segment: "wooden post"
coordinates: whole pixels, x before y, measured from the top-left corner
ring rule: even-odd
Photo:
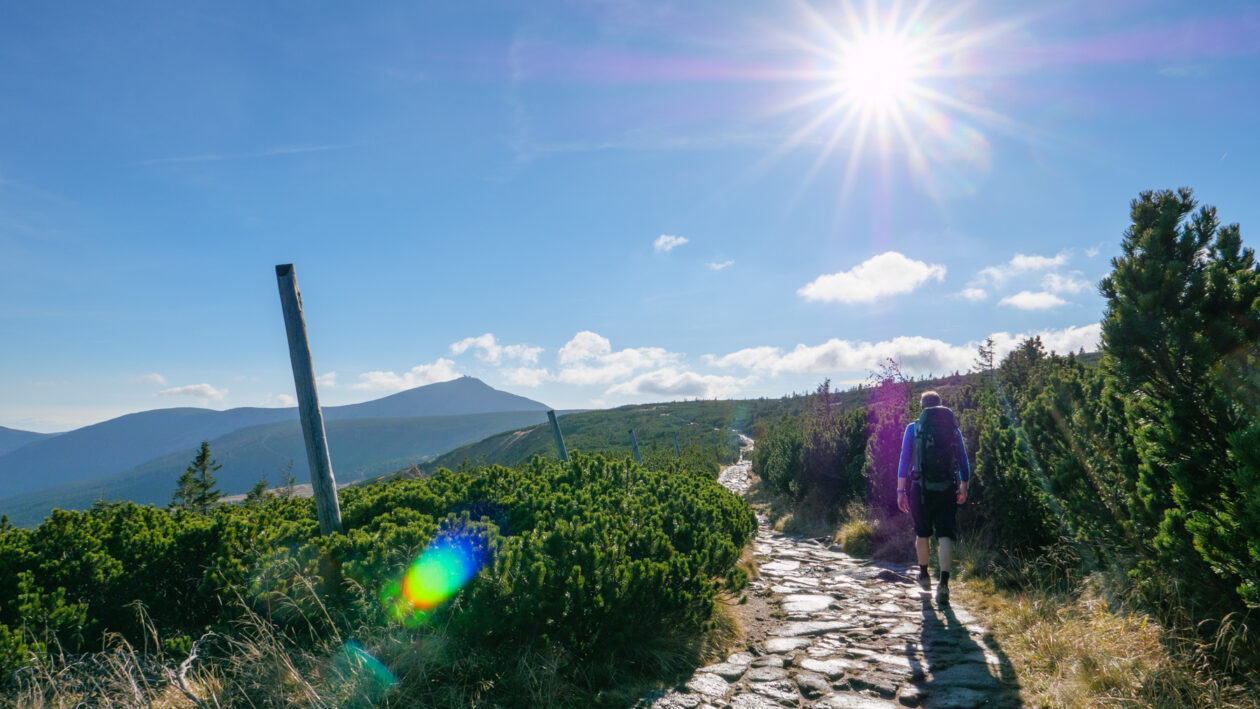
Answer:
[[[673,441],[676,454],[676,458],[681,458],[679,442],[678,436],[676,432],[673,435]]]
[[[301,422],[307,451],[308,461],[321,536],[343,531],[336,486],[328,450],[326,434],[318,399],[300,295],[293,264],[283,264],[275,267],[285,323]]]
[[[569,460],[566,447],[564,441],[554,410],[548,410],[548,416],[553,432],[560,459],[565,462]]]
[[[637,462],[641,464],[642,460],[636,436],[632,428],[629,433],[631,440],[634,458]]]

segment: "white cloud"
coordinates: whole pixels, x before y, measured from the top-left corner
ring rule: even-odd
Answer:
[[[222,400],[228,392],[226,389],[221,390],[205,383],[192,385],[183,386],[162,390],[157,393],[158,396],[173,396],[191,397],[209,400]]]
[[[734,264],[734,260],[728,260],[721,262],[709,262],[705,265],[710,269],[716,271],[722,270]]]
[[[611,344],[609,340],[591,331],[580,331],[571,340],[560,348],[558,355],[561,364],[566,364],[596,358],[611,352]]]
[[[294,407],[297,403],[294,396],[286,394],[278,394],[276,395],[270,395],[264,399],[263,406],[270,407]]]
[[[521,367],[519,368],[502,370],[501,373],[509,384],[516,386],[529,387],[536,387],[553,378],[550,372],[544,368],[535,368]]]
[[[1042,280],[1042,287],[1047,291],[1055,293],[1081,293],[1090,289],[1092,285],[1087,281],[1083,280],[1079,271],[1075,271],[1066,275],[1056,273],[1047,273]]]
[[[1100,253],[1101,249],[1101,245],[1084,249],[1084,252],[1086,256],[1091,258],[1095,257]]]
[[[165,386],[167,383],[166,379],[159,373],[151,373],[135,377],[130,380],[133,383],[144,383]]]
[[[330,371],[316,378],[317,386],[330,389],[336,388],[336,381],[337,373],[334,371]]]
[[[370,371],[359,375],[359,381],[353,385],[353,389],[388,391],[399,391],[425,385],[454,379],[460,376],[453,361],[445,358],[439,358],[434,363],[419,365],[402,374],[398,374],[391,371]]]
[[[972,302],[978,302],[987,298],[987,293],[984,289],[972,287],[969,287],[962,290],[959,294],[963,298]]]
[[[992,283],[998,285],[1005,283],[1015,276],[1028,272],[1055,269],[1065,265],[1070,258],[1071,254],[1070,250],[1064,250],[1052,257],[1034,255],[1016,254],[1008,263],[984,268],[977,274],[976,283]]]
[[[658,252],[668,252],[675,248],[688,242],[687,238],[671,235],[661,234],[653,243],[654,249]]]
[[[466,338],[450,345],[450,352],[454,355],[462,354],[471,348],[476,348],[476,356],[479,360],[495,365],[500,364],[503,359],[515,359],[525,363],[535,363],[544,348],[524,345],[502,345],[498,344],[494,335],[489,332],[480,336]]]
[[[909,375],[938,374],[955,371],[966,371],[974,364],[979,340],[955,345],[940,340],[916,337],[901,337],[879,342],[850,341],[833,338],[819,345],[798,344],[791,352],[769,346],[747,348],[722,356],[706,355],[702,358],[711,366],[726,369],[736,367],[772,376],[784,373],[827,373],[872,371],[886,358],[897,360]],[[1047,349],[1063,353],[1080,349],[1097,350],[1100,340],[1100,324],[1015,334],[1004,332],[993,333],[996,355],[1001,358],[1029,337],[1040,336]]]
[[[1067,304],[1065,300],[1050,292],[1032,292],[1026,290],[1006,297],[999,301],[999,305],[1005,305],[1024,310],[1044,310]]]
[[[946,270],[944,266],[913,260],[896,251],[890,251],[875,256],[847,271],[823,275],[798,290],[798,294],[811,301],[857,303],[869,303],[883,297],[911,292],[930,280],[943,281]]]
[[[613,351],[609,340],[591,331],[581,331],[560,349],[558,355],[559,362],[564,366],[554,377],[557,381],[579,385],[604,384],[626,378],[638,370],[664,366],[675,362],[682,356],[658,347],[631,348]]]
[[[716,375],[704,375],[689,371],[681,371],[671,367],[668,367],[639,375],[630,380],[610,387],[605,394],[640,395],[671,397],[679,397],[726,398],[737,394],[745,382],[732,376]]]

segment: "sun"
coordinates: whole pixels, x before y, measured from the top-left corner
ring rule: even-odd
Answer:
[[[847,197],[852,187],[872,176],[887,175],[891,166],[903,161],[916,183],[932,198],[942,200],[957,194],[974,193],[989,171],[991,150],[983,131],[987,127],[1013,132],[1012,122],[983,105],[983,77],[994,69],[984,61],[987,48],[1005,34],[1003,26],[965,26],[962,11],[955,7],[935,16],[927,0],[910,7],[897,0],[881,4],[868,0],[864,10],[851,0],[843,0],[827,14],[801,0],[803,27],[782,35],[790,48],[803,54],[801,72],[791,75],[808,89],[771,110],[775,113],[792,113],[805,119],[766,160],[800,149],[814,151],[815,157],[804,183],[809,184],[833,155],[847,155],[840,197]]]
[[[866,109],[884,112],[902,107],[915,97],[915,76],[920,70],[922,51],[912,39],[883,33],[858,36],[840,49],[837,90],[843,100]]]

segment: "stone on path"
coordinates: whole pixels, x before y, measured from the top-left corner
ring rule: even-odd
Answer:
[[[967,709],[1018,705],[1017,688],[1003,683],[998,676],[1009,667],[995,649],[981,640],[985,632],[974,615],[961,608],[939,608],[913,582],[914,566],[856,559],[817,540],[777,533],[761,518],[754,546],[761,575],[749,581],[749,595],[774,598],[780,610],[764,638],[751,638],[751,647],[696,671],[681,687],[652,693],[635,706],[659,709],[885,709],[914,706],[920,709]],[[718,481],[739,495],[747,491],[751,482],[747,462],[723,469]]]

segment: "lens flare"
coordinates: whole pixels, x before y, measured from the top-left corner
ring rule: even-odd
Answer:
[[[382,662],[363,647],[358,641],[350,640],[331,659],[332,676],[336,678],[341,698],[340,706],[374,706],[394,688],[398,680],[394,673]]]
[[[400,581],[389,585],[383,594],[383,598],[397,620],[408,626],[413,626],[422,622],[428,614],[458,593],[484,566],[486,554],[481,540],[470,532],[445,532],[433,540],[428,547],[405,571]]]

